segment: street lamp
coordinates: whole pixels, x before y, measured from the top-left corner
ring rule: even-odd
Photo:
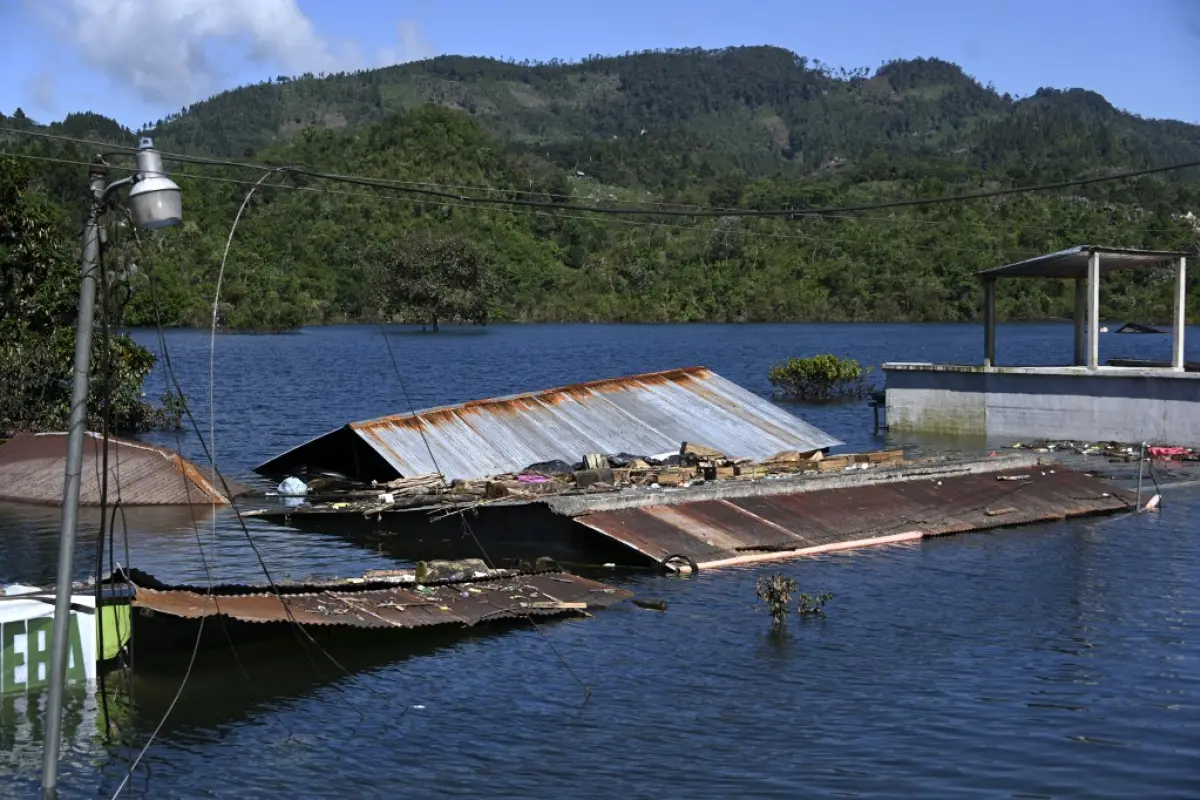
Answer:
[[[60,543],[48,694],[45,724],[42,785],[43,797],[56,797],[63,697],[68,661],[69,621],[77,527],[84,437],[87,421],[87,399],[97,280],[101,255],[99,222],[109,196],[121,186],[130,186],[129,205],[135,226],[140,229],[159,229],[179,224],[182,220],[181,190],[164,172],[162,159],[149,138],[141,138],[136,156],[137,170],[132,176],[108,183],[108,164],[99,156],[89,167],[90,200],[85,216],[82,235],[81,282],[75,342],[73,382],[60,530]]]

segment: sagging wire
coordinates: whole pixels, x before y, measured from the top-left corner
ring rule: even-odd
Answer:
[[[410,203],[422,203],[429,206],[449,208],[462,207],[480,207],[480,203],[472,202],[473,198],[453,195],[458,201],[414,198],[398,195],[340,190],[320,187],[280,184],[279,188],[302,192]],[[561,204],[552,204],[552,209],[509,207],[483,204],[483,210],[490,212],[542,216],[555,219],[597,220],[593,215],[563,213],[572,209],[586,211],[586,208]],[[908,225],[910,221],[893,217],[865,217],[844,207],[827,210],[794,211],[794,217],[807,219],[839,219],[851,221],[876,221]],[[972,248],[929,245],[912,245],[914,249],[936,253],[972,253],[993,254],[1014,260],[1020,260],[1038,254],[1033,251],[1009,248]],[[627,219],[608,214],[607,223],[639,227],[673,229],[696,236],[709,236],[713,232],[686,224]],[[725,235],[733,235],[832,244],[840,244],[840,240],[808,235],[786,234],[767,231],[732,228],[721,231]],[[247,180],[181,172],[167,173],[180,180],[197,180],[248,186],[255,182]],[[37,161],[87,166],[88,162],[22,153],[0,151],[0,155]],[[711,218],[747,216],[736,209],[721,209],[728,212],[720,215],[702,214],[698,216]],[[275,170],[284,169],[261,165],[243,165],[260,170]],[[387,183],[382,183],[375,188],[403,190]],[[1168,233],[1174,229],[1144,229],[1149,233],[1159,232]],[[1117,175],[1102,180],[1122,180],[1130,176]],[[1042,227],[1037,230],[1056,233],[1058,229]],[[1025,187],[1017,192],[1041,191]],[[922,224],[939,225],[943,223],[926,221]],[[132,169],[113,165],[112,169]],[[973,196],[961,199],[978,199]]]
[[[103,531],[106,516],[104,512],[107,496],[109,433],[111,426],[111,384],[112,362],[110,321],[109,282],[104,271],[103,252],[101,262],[104,291],[103,322],[104,348],[106,369],[104,379],[105,397],[103,474],[101,530]],[[181,682],[165,713],[137,755],[129,765],[122,780],[111,797],[116,799],[130,783],[131,779],[176,706],[188,683],[201,645],[206,617],[201,617],[191,654]],[[128,572],[131,562],[128,538],[128,526],[120,500],[121,492],[119,484],[119,458],[118,454],[117,475],[118,504],[114,505],[113,514],[114,522],[117,508],[121,508],[124,532],[125,568],[121,570],[132,593],[132,585]],[[134,647],[132,620],[131,618],[129,648],[130,652],[128,682],[131,692],[134,684],[133,675],[132,652]],[[194,515],[189,505],[189,511],[207,573],[208,569]],[[115,564],[113,546],[110,542],[110,570]],[[121,313],[133,294],[129,292],[120,307]],[[101,624],[99,645],[103,654],[103,626]],[[100,613],[98,576],[97,581],[97,613]],[[211,599],[213,584],[209,572],[209,596]],[[105,697],[106,729],[109,721],[107,702]],[[102,568],[103,551],[101,547],[98,557]],[[187,484],[186,476],[181,472],[181,479]],[[132,220],[127,213],[127,222],[132,225]],[[109,530],[112,537],[112,525]]]
[[[409,182],[323,172],[297,167],[284,167],[188,156],[183,154],[163,153],[164,157],[177,161],[214,165],[221,164],[259,170],[285,170],[291,173],[321,180],[388,189],[418,195],[466,202],[476,205],[505,205],[558,210],[562,209],[601,214],[694,217],[780,217],[790,220],[823,215],[911,207],[918,207],[1078,187],[1200,167],[1200,160],[1061,181],[932,197],[914,198],[839,206],[808,208],[756,209],[730,209],[706,207],[678,208],[651,208],[571,204],[519,197],[493,198],[466,195],[459,191],[447,191],[452,187],[426,188]],[[40,132],[0,127],[0,132],[46,138],[70,138]],[[93,146],[97,143],[75,138],[76,143]]]
[[[254,184],[246,194],[235,216],[229,232],[219,268],[212,307],[210,332],[209,375],[208,399],[209,403],[209,446],[211,453],[212,468],[216,469],[217,449],[215,431],[216,406],[215,401],[215,346],[220,306],[220,298],[227,261],[236,229],[253,196],[261,184],[274,174],[279,173],[265,172]],[[217,554],[216,501],[215,496],[212,500],[213,509],[212,526],[212,542],[214,559]]]
[[[1140,446],[1138,479],[1136,497],[1136,512],[1155,510],[1159,505],[1162,498],[1162,491],[1154,472],[1153,455],[1147,458],[1148,444],[1144,441]],[[1156,494],[1143,506],[1141,501],[1143,486],[1143,476],[1148,471],[1155,488]]]
[[[101,330],[101,390],[103,405],[101,426],[102,450],[97,476],[101,491],[100,506],[100,521],[96,546],[95,593],[95,613],[101,622],[97,627],[98,653],[102,658],[105,652],[105,627],[103,623],[104,551],[107,537],[110,574],[108,585],[114,585],[112,570],[118,562],[115,551],[115,534],[118,512],[121,517],[123,546],[126,564],[130,561],[129,538],[120,482],[120,448],[112,448],[113,414],[113,363],[112,328],[121,326],[125,310],[132,298],[132,292],[126,284],[124,297],[113,300],[114,284],[107,267],[109,252],[120,253],[120,226],[114,228],[112,246],[101,238],[98,290],[100,296]],[[114,614],[114,632],[118,641],[117,660],[126,678],[129,702],[136,706],[133,678],[133,630],[130,624],[126,641],[120,614]],[[105,742],[111,746],[113,727],[105,671],[100,669],[97,677],[105,723]],[[117,493],[109,514],[109,481],[111,475]],[[116,460],[110,467],[110,452]]]
[[[380,327],[390,360],[410,411],[417,424],[417,428],[435,469],[446,484],[446,477],[442,471],[430,442],[425,432],[425,421],[419,417],[385,330],[381,321]],[[584,691],[583,706],[591,697],[591,687],[579,675],[536,621],[531,614],[527,612],[520,617],[527,620],[563,666]],[[474,542],[489,570],[496,570],[496,565],[467,519],[467,514],[459,514],[461,535],[465,538],[469,536]]]
[[[179,382],[176,376],[162,325],[155,279],[153,269],[148,269],[147,273],[150,286],[152,303],[154,308],[157,335],[159,347],[170,383],[190,414]],[[219,596],[214,593],[211,598],[235,663],[247,683],[259,698],[265,697],[265,693],[256,685],[245,667],[228,627],[226,617],[221,613]],[[215,583],[210,566],[205,556],[198,525],[193,514],[191,520],[206,577],[210,590],[215,589]],[[182,458],[182,440],[178,425],[175,431],[176,450]],[[290,738],[295,738],[293,731],[284,724]],[[193,428],[199,437],[199,430],[192,419]],[[187,482],[186,476],[180,473],[186,486]]]
[[[184,413],[212,470],[232,508],[243,535],[251,549],[272,593],[280,603],[306,656],[319,677],[325,677],[305,646],[305,640],[344,675],[349,676],[353,674],[321,644],[295,616],[290,607],[285,601],[276,581],[265,561],[261,551],[250,532],[227,480],[216,464],[211,450],[187,400],[182,403]],[[163,331],[153,268],[149,268],[148,273],[155,313],[155,319],[168,376],[178,396],[184,398],[183,390],[172,366]],[[379,697],[389,701],[395,700],[368,685],[367,690]],[[134,226],[134,237],[141,249],[140,235]],[[397,719],[402,717],[409,711],[406,703]],[[356,709],[361,721],[366,720],[362,711]],[[345,691],[334,684],[336,691]]]

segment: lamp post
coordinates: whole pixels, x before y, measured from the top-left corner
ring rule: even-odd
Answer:
[[[87,423],[87,400],[97,278],[101,254],[99,221],[109,196],[121,186],[130,186],[129,206],[135,225],[140,229],[158,229],[179,224],[182,220],[181,189],[165,175],[161,155],[154,150],[150,139],[142,138],[136,156],[138,170],[132,176],[108,183],[108,165],[99,157],[89,168],[90,200],[85,216],[82,235],[81,281],[74,353],[74,367],[60,531],[60,543],[52,637],[49,689],[45,717],[42,786],[44,798],[56,797],[63,698],[69,654],[70,607],[77,528],[84,436]]]

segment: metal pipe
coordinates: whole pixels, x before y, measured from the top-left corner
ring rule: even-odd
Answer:
[[[1096,371],[1099,367],[1099,348],[1100,308],[1099,299],[1100,295],[1099,286],[1101,273],[1100,268],[1100,253],[1095,251],[1090,254],[1087,277],[1088,321],[1087,368]]]
[[[91,201],[85,214],[82,237],[81,280],[74,355],[74,369],[60,530],[59,553],[48,695],[45,720],[42,774],[43,798],[57,797],[58,764],[61,741],[63,697],[69,656],[70,606],[73,578],[84,438],[87,421],[87,402],[91,344],[100,253],[99,219],[106,190],[108,166],[100,160],[89,168]]]
[[[984,324],[985,330],[984,351],[984,367],[995,367],[996,304],[996,280],[989,279],[984,282]]]
[[[1146,451],[1147,447],[1145,442],[1142,442],[1140,448],[1139,469],[1137,487],[1135,506],[1136,510],[1141,510],[1142,506],[1142,501],[1141,503],[1143,484],[1143,475],[1145,467]]]
[[[1180,255],[1176,266],[1175,285],[1173,339],[1172,368],[1177,371],[1183,371],[1185,367],[1185,335],[1187,320],[1186,271],[1186,257]]]

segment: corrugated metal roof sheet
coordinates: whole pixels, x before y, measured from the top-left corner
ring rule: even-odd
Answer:
[[[162,587],[135,581],[134,607],[186,619],[220,615],[247,622],[276,623],[296,621],[300,624],[402,629],[451,624],[468,626],[497,619],[561,615],[589,609],[608,607],[631,597],[632,593],[569,573],[544,573],[425,584],[403,584],[381,587],[376,583],[299,587],[279,586],[280,593],[264,591],[262,587]]]
[[[886,541],[904,532],[930,536],[989,529],[1129,509],[1133,498],[1103,481],[1061,468],[1028,467],[998,472],[810,491],[803,493],[743,497],[595,512],[575,517],[576,521],[657,561],[671,554],[691,557],[701,568],[739,555],[776,552],[794,555],[851,542],[867,545],[874,540]]]
[[[559,459],[575,464],[587,453],[651,455],[677,451],[683,441],[706,445],[733,457],[763,459],[785,450],[809,451],[836,446],[843,443],[706,368],[698,367],[605,380],[439,408],[355,423],[307,443],[260,466],[259,471],[278,472],[306,459],[323,441],[350,429],[403,476],[441,472],[447,479],[484,477],[518,471],[533,463]]]
[[[1100,253],[1100,272],[1104,274],[1119,270],[1156,266],[1189,255],[1183,252],[1139,250],[1088,245],[1081,245],[1072,248],[999,267],[992,268],[978,273],[982,278],[1013,277],[1056,278],[1086,278],[1091,253]]]
[[[125,506],[156,505],[227,504],[228,500],[207,473],[171,450],[128,440],[109,437],[109,503],[119,501]],[[0,499],[47,504],[60,504],[62,500],[67,441],[66,433],[18,434],[0,448]],[[100,505],[103,465],[103,436],[88,431],[85,435],[80,500],[83,505]],[[231,490],[237,495],[246,488],[229,481]]]

